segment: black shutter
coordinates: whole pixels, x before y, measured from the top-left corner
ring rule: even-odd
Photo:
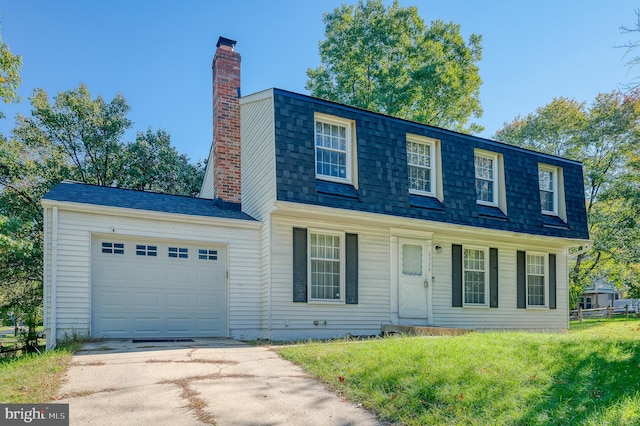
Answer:
[[[517,251],[517,308],[526,308],[526,255],[525,251]]]
[[[462,307],[463,303],[462,294],[462,245],[453,244],[452,247],[452,307]]]
[[[346,304],[358,304],[358,234],[346,234],[345,237],[345,280]]]
[[[549,254],[549,309],[557,309],[556,294],[556,254]]]
[[[307,302],[307,235],[307,228],[293,228],[293,302]]]
[[[489,251],[490,257],[489,255],[490,261],[489,265],[490,267],[489,271],[490,293],[490,308],[498,308],[498,248],[490,248]]]

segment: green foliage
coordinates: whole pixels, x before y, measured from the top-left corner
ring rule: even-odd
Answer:
[[[43,403],[53,400],[62,384],[65,372],[73,354],[73,348],[59,348],[39,354],[32,354],[14,358],[0,359],[0,375],[3,379],[0,383],[0,400],[4,403]]]
[[[403,425],[444,424],[540,425],[553,424],[637,424],[640,420],[640,385],[639,376],[640,321],[615,322],[604,334],[595,333],[595,328],[568,335],[528,333],[479,333],[453,337],[426,338],[422,337],[402,337],[354,342],[315,343],[278,348],[279,354],[299,364],[339,393],[373,411],[384,420]]]
[[[31,117],[19,116],[15,135],[24,145],[26,149],[35,150],[58,151],[69,171],[69,178],[78,181],[97,185],[110,186],[117,182],[123,165],[123,146],[121,139],[125,132],[133,123],[125,117],[130,109],[122,95],[117,94],[111,102],[107,103],[99,96],[93,100],[86,86],[82,84],[77,89],[58,93],[51,105],[47,93],[41,89],[36,89],[30,99],[33,108]]]
[[[21,82],[20,71],[22,64],[22,58],[19,56],[12,53],[8,45],[2,42],[0,37],[0,98],[6,103],[17,102],[19,98],[17,90]],[[0,118],[5,118],[4,114],[0,111]]]
[[[0,312],[10,311],[29,326],[28,340],[35,336],[35,327],[41,322],[43,291],[42,285],[43,259],[43,215],[39,200],[50,189],[62,180],[68,179],[91,184],[157,191],[192,196],[197,195],[204,170],[203,164],[191,165],[187,156],[181,155],[171,146],[169,133],[163,131],[139,133],[134,143],[124,143],[121,138],[132,123],[127,117],[130,108],[119,93],[109,103],[101,97],[92,98],[86,86],[81,84],[77,89],[58,93],[51,102],[46,92],[38,88],[30,98],[33,109],[30,117],[18,116],[13,139],[0,138]]]
[[[199,187],[203,179],[205,167],[203,163],[199,163],[194,166],[190,164],[188,156],[179,154],[171,144],[169,134],[163,130],[153,131],[149,128],[146,133],[138,132],[135,142],[126,146],[124,156],[120,185],[127,188],[138,190],[150,190],[159,192],[195,196],[199,193]]]
[[[319,45],[321,66],[307,71],[308,79],[306,87],[313,96],[432,125],[465,132],[480,132],[482,128],[469,120],[482,114],[479,98],[480,79],[477,65],[482,55],[481,36],[472,34],[467,43],[461,35],[459,25],[435,20],[427,27],[415,7],[400,8],[397,1],[385,9],[382,0],[360,0],[356,6],[343,4],[332,12],[324,14],[325,38]]]
[[[500,141],[547,153],[568,157],[583,162],[585,194],[590,234],[594,242],[592,251],[578,256],[571,270],[571,301],[573,306],[582,290],[597,277],[605,278],[627,289],[637,285],[633,265],[640,262],[640,229],[637,225],[640,204],[640,197],[634,198],[630,196],[638,186],[636,180],[637,172],[634,168],[634,157],[638,152],[640,137],[640,98],[637,93],[626,95],[616,92],[599,94],[590,106],[565,98],[556,98],[549,104],[524,117],[518,117],[494,135]],[[637,199],[639,203],[634,205],[631,199]]]

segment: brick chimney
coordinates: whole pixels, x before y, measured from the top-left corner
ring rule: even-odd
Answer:
[[[239,104],[240,90],[240,54],[234,51],[236,41],[219,36],[212,65],[213,88],[213,167],[214,197],[228,203],[241,203],[241,167],[240,144],[240,108]]]

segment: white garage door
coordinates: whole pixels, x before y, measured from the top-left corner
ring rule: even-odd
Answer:
[[[205,337],[227,336],[227,304],[226,261],[224,248],[190,243],[149,241],[141,239],[132,240],[112,237],[94,237],[92,247],[92,337],[126,338]]]

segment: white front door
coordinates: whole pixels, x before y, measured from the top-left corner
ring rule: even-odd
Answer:
[[[398,313],[400,320],[415,325],[427,325],[430,303],[431,267],[431,245],[429,241],[409,239],[399,239],[399,252],[398,266],[399,278]]]

